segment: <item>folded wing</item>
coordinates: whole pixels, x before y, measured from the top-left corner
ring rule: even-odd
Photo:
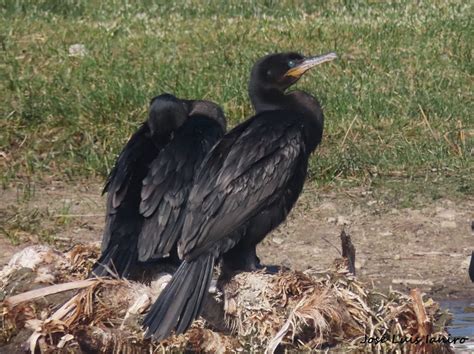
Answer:
[[[237,235],[233,232],[272,201],[272,197],[282,190],[292,176],[300,158],[304,155],[304,147],[301,123],[294,119],[288,117],[288,112],[263,112],[227,134],[210,153],[197,176],[189,198],[186,217],[179,246],[180,255],[185,259],[192,259],[206,251],[211,251],[216,247],[219,254],[225,252],[237,242]]]
[[[181,235],[186,205],[195,174],[209,150],[223,134],[223,130],[218,124],[207,119],[191,118],[182,128],[176,132],[174,139],[161,151],[158,157],[151,163],[148,174],[144,180],[141,195],[140,212],[145,218],[138,242],[139,260],[144,261],[155,258],[161,258],[168,255]]]

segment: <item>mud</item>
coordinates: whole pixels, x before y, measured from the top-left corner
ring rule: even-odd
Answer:
[[[384,193],[361,189],[353,189],[334,192],[324,192],[311,188],[307,188],[285,224],[264,240],[258,251],[263,264],[274,264],[302,270],[309,268],[324,271],[340,253],[339,233],[343,227],[349,232],[356,248],[356,269],[359,277],[381,291],[390,287],[404,291],[418,287],[438,300],[474,297],[474,285],[468,278],[467,271],[470,255],[474,247],[474,234],[470,228],[474,215],[474,201],[441,199],[435,200],[425,200],[410,207],[402,207],[400,200],[388,199]],[[100,242],[104,218],[105,199],[100,195],[101,185],[97,181],[68,186],[59,182],[25,187],[21,185],[2,190],[0,213],[0,265],[7,263],[12,254],[26,245],[49,242],[66,250],[76,243]]]

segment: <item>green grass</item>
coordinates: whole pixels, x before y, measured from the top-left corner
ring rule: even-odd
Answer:
[[[425,185],[446,187],[464,195],[473,193],[473,102],[472,87],[474,66],[472,60],[474,37],[472,19],[472,2],[462,1],[381,2],[274,1],[183,1],[175,5],[168,1],[59,1],[4,1],[0,2],[0,83],[0,134],[2,181],[4,185],[19,179],[41,180],[47,176],[69,179],[106,175],[119,151],[129,136],[145,117],[149,98],[166,90],[180,97],[210,99],[222,105],[232,126],[253,114],[246,91],[250,67],[257,58],[269,52],[294,50],[309,54],[335,51],[341,56],[337,62],[324,65],[304,77],[297,86],[316,95],[324,106],[326,121],[324,142],[310,163],[310,178],[321,185],[376,185],[388,180],[418,181],[422,192]],[[85,57],[70,57],[67,48],[76,43],[84,44],[88,52]]]
[[[11,206],[11,209],[7,211],[0,211],[0,220],[2,220],[2,225],[0,225],[0,235],[6,238],[14,245],[19,245],[26,242],[30,242],[53,243],[55,240],[54,236],[59,229],[63,227],[63,221],[53,216],[48,209],[31,208],[33,209],[26,208],[23,204],[18,206]]]

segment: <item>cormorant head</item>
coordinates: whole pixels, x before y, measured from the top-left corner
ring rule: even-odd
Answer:
[[[226,131],[227,125],[226,119],[223,110],[216,104],[212,102],[204,100],[197,100],[193,101],[190,101],[189,114],[190,117],[195,116],[205,116],[213,119],[221,126],[224,131]]]
[[[173,95],[166,93],[153,98],[150,103],[148,123],[151,135],[165,135],[174,131],[182,125],[186,120],[188,115],[185,104]]]
[[[324,62],[333,60],[337,57],[335,53],[329,53],[324,55],[309,57],[305,57],[298,53],[291,52],[287,53],[283,53],[271,54],[264,57],[257,61],[252,70],[249,86],[250,91],[258,87],[264,89],[276,89],[283,92],[289,87],[298,81],[301,76],[307,71],[313,67]]]

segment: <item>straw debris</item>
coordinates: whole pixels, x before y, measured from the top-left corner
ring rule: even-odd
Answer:
[[[394,343],[394,339],[422,337],[449,337],[444,329],[450,315],[441,311],[438,304],[414,290],[408,295],[393,291],[387,294],[379,293],[359,281],[348,269],[351,262],[336,259],[334,267],[323,274],[285,270],[272,275],[264,271],[237,274],[214,294],[210,294],[201,319],[195,322],[186,334],[171,337],[159,343],[143,339],[143,331],[140,325],[144,315],[170,277],[162,273],[155,274],[149,285],[131,281],[107,278],[84,280],[98,254],[97,245],[76,246],[66,255],[45,247],[25,250],[14,256],[9,264],[0,273],[0,282],[4,296],[1,306],[0,329],[0,349],[14,352],[13,347],[43,352],[62,350],[73,352],[131,353],[149,351],[183,350],[216,353],[235,351],[252,351],[272,353],[277,350],[311,350],[337,347],[343,349],[362,349],[368,351],[451,352],[449,345],[443,342],[411,344]],[[23,264],[22,255],[36,260],[30,264]],[[369,337],[383,340],[360,344]],[[57,285],[45,286],[44,279]]]

